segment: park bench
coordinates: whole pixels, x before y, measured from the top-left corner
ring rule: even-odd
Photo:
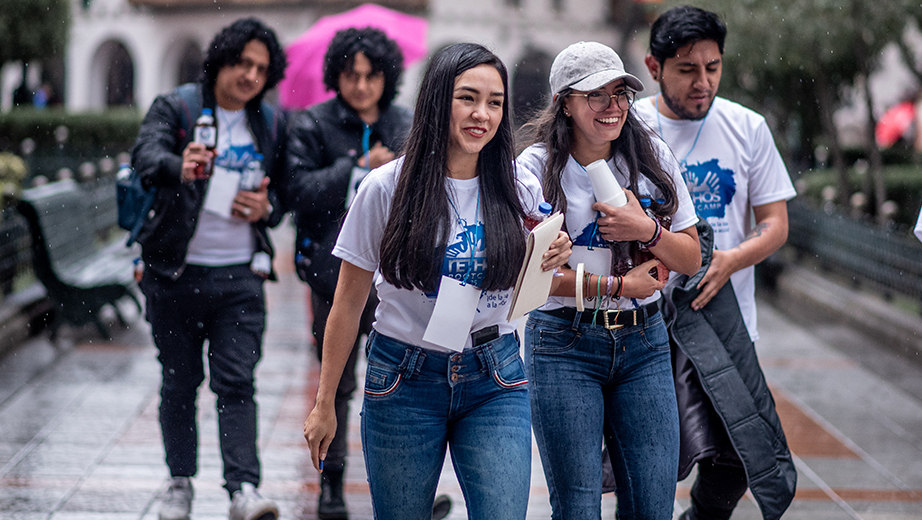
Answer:
[[[54,339],[62,322],[81,327],[92,322],[103,337],[110,338],[109,331],[100,314],[103,307],[110,305],[123,327],[127,323],[115,303],[126,297],[132,299],[140,312],[141,304],[135,293],[138,289],[133,276],[132,262],[138,253],[124,246],[127,234],[116,229],[117,212],[114,188],[109,180],[82,186],[71,180],[64,180],[24,191],[17,208],[27,222],[30,231],[33,270],[56,307],[51,324],[51,335]]]

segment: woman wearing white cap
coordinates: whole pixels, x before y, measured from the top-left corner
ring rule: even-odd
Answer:
[[[574,243],[568,269],[562,269],[564,280],[542,308],[530,314],[525,333],[525,359],[530,381],[533,425],[549,487],[554,519],[599,519],[602,475],[600,438],[604,435],[616,476],[618,519],[671,519],[676,485],[679,444],[678,422],[667,331],[657,304],[668,270],[693,275],[701,264],[694,208],[676,161],[669,149],[633,116],[631,107],[636,93],[644,88],[636,77],[625,72],[621,59],[611,48],[596,42],[579,42],[562,51],[551,66],[550,83],[553,99],[549,107],[525,128],[533,143],[518,156],[518,165],[540,177],[546,200],[565,213],[566,227]],[[624,187],[627,202],[619,207],[597,201],[587,168]]]

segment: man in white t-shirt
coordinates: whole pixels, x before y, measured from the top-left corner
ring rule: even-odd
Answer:
[[[263,287],[265,279],[276,279],[271,265],[273,249],[267,229],[279,223],[285,211],[275,190],[284,172],[285,122],[281,112],[262,98],[283,78],[287,58],[273,31],[258,19],[241,19],[222,29],[207,48],[201,83],[184,85],[156,98],[142,123],[131,161],[147,186],[157,187],[156,198],[138,236],[145,268],[140,283],[162,372],[160,426],[171,483],[162,497],[158,520],[188,520],[194,496],[192,480],[198,469],[196,395],[206,376],[204,363],[208,361],[208,383],[215,396],[226,491],[231,499],[230,520],[273,520],[278,517],[278,505],[258,492],[261,476],[258,452],[255,368],[261,357],[266,308]],[[195,119],[205,108],[214,111],[218,139],[213,151],[193,141]],[[254,186],[242,181],[249,165],[259,164],[266,176]],[[213,174],[203,176],[197,166],[213,161]],[[207,339],[207,355],[202,354]]]
[[[644,59],[653,80],[659,83],[661,93],[637,101],[634,106],[637,115],[665,140],[679,161],[699,217],[706,219],[714,231],[715,248],[710,266],[698,286],[701,292],[690,304],[694,310],[701,310],[729,280],[732,284],[749,334],[753,341],[758,339],[754,290],[754,265],[763,260],[784,244],[788,234],[787,200],[795,196],[795,191],[764,118],[755,112],[716,95],[720,81],[726,28],[716,14],[684,5],[663,13],[652,26],[650,54]],[[721,460],[717,457],[698,461],[699,474],[692,492],[692,507],[683,514],[684,519],[728,519],[747,488],[746,472],[738,460]]]

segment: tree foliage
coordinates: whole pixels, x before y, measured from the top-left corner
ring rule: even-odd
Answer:
[[[738,101],[765,114],[774,128],[779,146],[788,162],[802,165],[808,163],[817,144],[829,147],[835,161],[844,170],[832,115],[853,92],[865,92],[866,102],[870,105],[870,94],[864,88],[868,77],[877,67],[884,48],[890,44],[901,44],[909,24],[918,24],[922,18],[922,4],[917,0],[889,0],[885,3],[859,0],[697,0],[695,5],[718,13],[728,26],[721,94]],[[869,119],[868,154],[873,162],[880,154],[873,141],[873,119]],[[662,8],[686,3],[669,1]],[[911,69],[918,70],[918,63],[906,63]]]
[[[0,65],[10,61],[27,61],[47,59],[63,53],[66,45],[69,23],[69,2],[65,0],[3,0],[3,6],[0,10]]]

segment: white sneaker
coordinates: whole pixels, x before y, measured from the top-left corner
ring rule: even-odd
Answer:
[[[159,520],[189,520],[194,493],[191,481],[189,477],[173,477],[169,487],[163,496],[161,508],[159,512]]]
[[[241,489],[233,494],[233,498],[231,503],[229,516],[230,520],[276,520],[278,517],[278,508],[274,501],[261,496],[256,489],[251,483],[245,482],[241,484]]]

